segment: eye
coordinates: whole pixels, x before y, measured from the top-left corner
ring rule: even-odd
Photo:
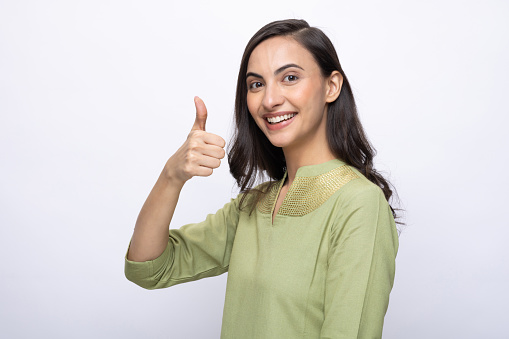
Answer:
[[[295,75],[288,75],[284,77],[284,81],[290,82],[294,82],[294,81],[298,80],[298,77]]]
[[[249,89],[255,90],[256,89],[257,89],[264,85],[261,82],[257,81],[255,82],[251,82],[253,83],[249,84]]]

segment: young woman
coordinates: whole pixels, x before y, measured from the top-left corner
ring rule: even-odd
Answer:
[[[145,288],[161,288],[229,272],[223,317],[221,338],[380,338],[395,274],[395,259],[398,247],[398,234],[394,220],[395,214],[388,201],[392,194],[388,183],[372,166],[373,151],[359,121],[351,89],[332,44],[321,30],[310,27],[303,19],[272,22],[259,30],[248,43],[243,56],[238,79],[235,108],[236,130],[228,156],[231,172],[243,192],[205,221],[169,230],[169,225],[182,187],[192,176],[209,176],[225,155],[223,138],[205,132],[206,110],[202,100],[195,98],[196,120],[186,142],[167,162],[139,215],[126,259],[125,270],[128,279]],[[264,175],[271,179],[253,188],[257,179]]]

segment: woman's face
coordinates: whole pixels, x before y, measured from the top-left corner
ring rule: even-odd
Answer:
[[[331,98],[331,77],[324,78],[318,65],[309,51],[303,47],[293,39],[288,37],[274,37],[260,43],[253,51],[248,62],[247,73],[247,100],[248,108],[253,118],[259,127],[274,146],[286,148],[297,148],[318,142],[326,142],[326,104],[335,100],[339,94],[339,89],[335,97]],[[336,74],[336,78],[341,75]]]

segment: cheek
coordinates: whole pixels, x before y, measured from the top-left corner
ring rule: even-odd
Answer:
[[[250,94],[248,93],[246,100],[247,102],[247,106],[250,113],[254,120],[258,123],[258,119],[259,121],[257,114],[259,105],[257,99],[256,95]]]
[[[319,112],[322,112],[326,105],[324,92],[325,90],[320,83],[316,83],[309,86],[302,87],[294,93],[294,97],[301,105],[301,107],[306,107],[311,110]]]
[[[246,98],[248,109],[252,116],[252,112],[256,112],[254,105],[254,101],[252,95],[248,94]]]

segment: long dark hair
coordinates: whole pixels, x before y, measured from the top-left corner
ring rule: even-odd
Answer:
[[[272,145],[253,119],[248,109],[247,102],[247,90],[246,75],[249,59],[254,49],[262,42],[272,37],[281,36],[288,36],[294,39],[310,52],[319,66],[323,77],[327,77],[336,69],[343,77],[343,82],[339,97],[333,102],[328,104],[326,133],[330,148],[335,156],[350,165],[356,168],[368,179],[381,188],[388,202],[391,197],[393,187],[373,166],[373,158],[376,152],[367,139],[357,113],[357,109],[349,82],[341,66],[333,44],[329,39],[320,29],[311,26],[304,20],[289,19],[270,23],[263,27],[251,38],[246,47],[241,62],[237,84],[235,106],[235,119],[236,129],[232,138],[228,154],[228,160],[231,172],[242,192],[255,192],[256,200],[249,199],[251,211],[261,195],[265,193],[269,187],[277,181],[282,179],[286,170],[286,162],[282,148]],[[254,183],[265,176],[269,178],[270,182],[263,191],[253,189]],[[246,193],[240,203],[241,209],[245,201]],[[393,216],[397,217],[395,210],[391,205]]]

